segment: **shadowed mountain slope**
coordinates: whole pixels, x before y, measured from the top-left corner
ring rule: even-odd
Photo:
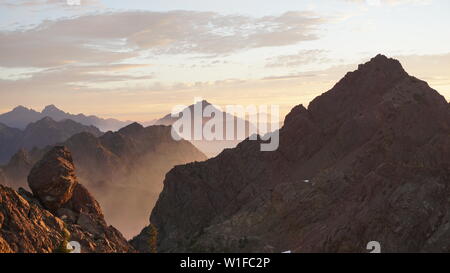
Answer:
[[[278,252],[289,250],[300,252],[366,252],[366,244],[371,241],[380,241],[383,252],[450,252],[450,121],[449,103],[425,82],[408,75],[397,60],[378,55],[355,71],[347,73],[332,89],[313,100],[307,109],[301,105],[294,107],[286,117],[280,133],[280,148],[273,152],[261,152],[259,141],[246,141],[208,161],[175,167],[166,176],[164,188],[151,215],[151,222],[159,231],[158,249],[163,252]]]
[[[86,133],[77,134],[60,144],[66,146],[72,153],[73,159],[77,167],[77,174],[80,181],[94,194],[104,210],[106,219],[119,229],[125,236],[130,237],[137,234],[148,222],[148,214],[152,209],[162,189],[162,182],[167,172],[175,166],[197,161],[206,160],[206,156],[195,148],[192,144],[184,140],[178,141],[173,140],[170,126],[151,126],[145,128],[139,124],[133,123],[116,132],[108,132],[99,137]],[[40,159],[51,147],[43,149],[36,149],[28,153],[22,151],[15,155],[5,170],[18,170],[7,172],[15,174],[13,187],[26,187],[26,177],[33,163]]]

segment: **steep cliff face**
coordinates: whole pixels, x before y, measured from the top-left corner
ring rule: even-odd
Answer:
[[[187,141],[174,141],[171,136],[171,128],[167,126],[151,126],[145,128],[137,123],[133,123],[117,132],[108,132],[98,138],[90,133],[81,133],[73,136],[63,143],[72,153],[73,159],[76,166],[78,179],[94,194],[101,205],[108,221],[121,230],[126,237],[130,238],[138,233],[142,228],[148,224],[148,214],[152,209],[162,189],[162,182],[167,172],[175,166],[195,161],[204,161],[207,157]],[[24,152],[18,153],[5,169],[6,174],[14,175],[15,179],[10,179],[15,182],[10,184],[14,187],[25,187],[25,181],[33,163],[40,159],[51,147],[44,149],[36,149],[28,153]]]
[[[286,118],[280,133],[280,148],[274,152],[261,152],[258,141],[244,141],[234,149],[225,151],[216,158],[204,162],[175,167],[166,176],[163,190],[151,216],[151,223],[155,225],[159,233],[159,252],[216,251],[220,252],[275,251],[293,250],[299,252],[365,252],[368,241],[379,241],[384,252],[412,252],[427,251],[444,252],[450,250],[450,128],[450,108],[444,98],[422,81],[408,75],[398,61],[378,55],[369,62],[359,66],[358,70],[349,73],[330,90],[312,101],[307,109],[301,105],[294,108]]]
[[[98,203],[86,189],[83,185],[79,184],[75,173],[75,169],[70,152],[64,147],[55,147],[46,154],[33,168],[28,179],[33,193],[28,192],[21,188],[18,192],[10,188],[0,185],[0,252],[46,253],[55,251],[66,241],[76,241],[80,243],[82,252],[104,252],[108,253],[121,252],[135,252],[134,248],[128,244],[122,234],[113,227],[107,225],[100,207]]]

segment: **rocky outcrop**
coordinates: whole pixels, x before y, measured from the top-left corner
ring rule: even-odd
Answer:
[[[86,189],[83,185],[78,183],[75,173],[75,169],[70,152],[64,147],[55,147],[46,154],[33,168],[29,177],[29,183],[33,193],[28,192],[22,188],[17,192],[5,186],[0,186],[0,252],[24,252],[28,253],[41,252],[53,252],[59,248],[67,241],[75,241],[80,243],[82,252],[99,252],[103,253],[122,252],[134,252],[135,250],[115,228],[107,225],[98,203]]]
[[[0,253],[37,252],[51,252],[58,247],[60,243],[64,241],[65,226],[64,222],[49,212],[29,202],[16,192],[10,188],[0,185]]]
[[[75,188],[77,185],[77,179],[75,175],[75,169],[70,152],[64,147],[55,147],[45,155],[45,157],[36,164],[32,169],[28,177],[29,186],[34,194],[47,209],[54,213],[71,199]]]
[[[145,128],[139,124],[134,123],[116,132],[108,132],[99,137],[89,133],[82,133],[75,135],[60,145],[67,147],[71,152],[74,162],[77,167],[77,178],[94,195],[101,205],[107,220],[115,226],[119,228],[126,237],[130,238],[135,235],[148,224],[148,214],[152,209],[162,189],[162,182],[167,172],[175,166],[195,161],[201,161],[206,160],[206,156],[198,150],[190,143],[186,141],[174,141],[171,136],[171,128],[167,126],[151,126]],[[32,165],[53,147],[48,147],[44,149],[35,149],[25,155],[18,154],[15,158],[22,158],[9,164],[7,170],[20,169],[19,175],[15,177],[11,186],[27,188],[23,184],[30,171]],[[29,166],[22,170],[16,166]]]
[[[450,248],[450,122],[449,103],[425,82],[408,75],[398,61],[379,55],[369,62],[359,66],[358,70],[349,73],[330,90],[313,100],[308,107],[296,106],[287,117],[280,132],[280,148],[273,152],[261,152],[259,141],[244,141],[234,149],[225,151],[217,157],[203,162],[174,167],[166,176],[164,188],[151,215],[151,222],[158,230],[158,251],[163,252],[281,252],[287,250],[299,252],[367,252],[366,246],[369,241],[380,241],[383,252],[448,252]]]

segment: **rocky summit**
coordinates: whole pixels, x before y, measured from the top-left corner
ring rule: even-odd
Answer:
[[[70,152],[64,147],[56,147],[51,150],[33,167],[28,179],[32,194],[21,188],[18,192],[5,186],[0,185],[0,252],[45,253],[58,251],[69,241],[77,241],[81,246],[81,252],[99,252],[103,253],[126,252],[135,252],[134,248],[130,245],[118,230],[106,224],[102,211],[98,203],[82,184],[78,183],[75,173],[75,169]]]
[[[382,252],[450,252],[450,108],[448,102],[425,82],[409,75],[397,60],[378,55],[352,72],[347,73],[332,89],[313,100],[306,109],[302,104],[294,108],[287,116],[280,132],[280,148],[273,152],[261,152],[258,141],[246,141],[210,160],[175,167],[166,176],[163,190],[151,215],[151,222],[158,231],[158,251],[164,252],[279,252],[290,250],[297,252],[367,252],[367,242],[376,241],[380,243]]]

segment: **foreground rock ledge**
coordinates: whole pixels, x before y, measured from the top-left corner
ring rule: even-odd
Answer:
[[[135,252],[134,248],[130,245],[118,230],[106,224],[100,206],[83,185],[79,184],[75,175],[75,168],[69,151],[64,147],[55,147],[44,156],[34,167],[29,176],[29,184],[33,194],[21,189],[17,192],[7,187],[0,185],[0,252],[25,253],[47,253],[54,252],[66,241],[76,241],[80,243],[82,252],[108,253],[127,252]]]

